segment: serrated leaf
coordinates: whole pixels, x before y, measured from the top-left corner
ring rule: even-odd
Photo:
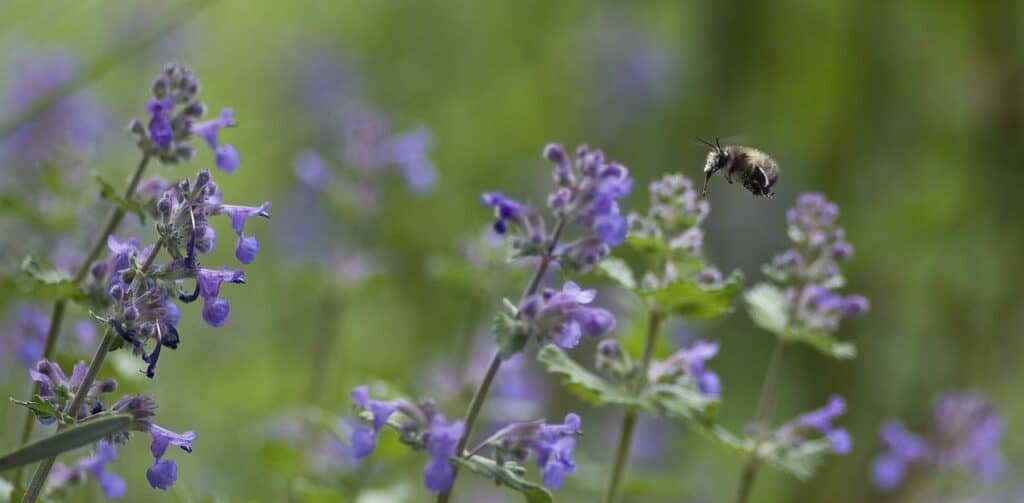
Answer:
[[[66,419],[65,415],[50,402],[43,399],[40,395],[35,395],[31,401],[23,401],[12,398],[10,399],[14,404],[28,408],[35,413],[37,417],[46,418],[60,418],[63,423]]]
[[[711,285],[702,285],[692,280],[686,279],[680,279],[660,288],[644,291],[642,295],[652,300],[664,311],[691,318],[710,318],[726,313],[732,309],[732,300],[741,291],[743,276],[739,271],[734,271],[729,277],[719,283]]]
[[[507,360],[524,349],[529,339],[528,334],[522,330],[511,316],[500,312],[495,318],[492,324],[492,332],[495,337],[499,350],[501,360]]]
[[[707,419],[711,412],[710,407],[718,401],[702,394],[697,390],[687,387],[681,383],[673,383],[671,384],[654,384],[649,389],[650,399],[658,410],[671,417],[687,420]]]
[[[776,335],[782,340],[802,342],[809,345],[820,352],[828,356],[839,359],[850,359],[855,358],[857,353],[856,348],[852,343],[839,340],[827,332],[820,330],[795,330],[789,328],[788,313],[789,308],[785,293],[778,287],[765,283],[761,283],[750,289],[744,297],[749,315],[756,325],[763,329]]]
[[[100,186],[100,197],[114,204],[127,213],[132,213],[138,216],[140,223],[145,223],[146,217],[146,212],[143,206],[137,201],[123,198],[118,192],[110,183],[103,179],[99,172],[93,171],[92,176]]]
[[[128,430],[132,426],[134,419],[130,414],[114,414],[107,416],[88,420],[65,429],[35,442],[26,445],[19,449],[0,458],[0,472],[39,461],[87,445],[116,433]]]
[[[625,261],[616,257],[610,257],[603,260],[597,264],[596,269],[602,274],[615,282],[627,290],[631,291],[635,291],[637,286],[633,271]]]
[[[603,378],[591,372],[572,360],[566,352],[554,345],[549,344],[538,352],[537,359],[546,368],[548,372],[562,376],[566,387],[580,398],[595,405],[600,405],[612,403],[630,406],[649,406],[649,402],[638,397],[622,386],[610,383]]]
[[[528,481],[515,473],[507,467],[499,465],[492,460],[482,456],[475,455],[468,458],[460,457],[452,458],[455,463],[473,472],[483,476],[499,484],[510,488],[522,494],[528,503],[549,503],[553,501],[551,493],[545,488],[537,484]]]
[[[33,257],[26,257],[22,262],[20,267],[33,281],[30,289],[32,294],[53,299],[60,299],[65,298],[78,300],[87,296],[68,274],[58,270],[44,267]]]

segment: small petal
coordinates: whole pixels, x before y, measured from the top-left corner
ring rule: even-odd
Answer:
[[[177,466],[172,460],[157,460],[148,468],[146,473],[147,479],[151,487],[158,489],[165,490],[172,486],[177,478]]]
[[[225,323],[230,311],[230,305],[226,299],[219,297],[213,298],[205,298],[202,313],[203,319],[211,326],[216,327],[223,326]]]

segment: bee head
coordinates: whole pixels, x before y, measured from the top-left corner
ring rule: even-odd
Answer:
[[[702,189],[702,197],[706,195],[708,183],[713,174],[727,166],[730,160],[730,156],[727,150],[720,145],[720,141],[717,137],[714,144],[708,141],[698,137],[697,141],[711,148],[707,158],[704,170],[705,174],[705,180]]]

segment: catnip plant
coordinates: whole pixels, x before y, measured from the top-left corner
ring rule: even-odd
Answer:
[[[253,262],[259,249],[259,240],[244,231],[249,217],[268,217],[269,202],[254,206],[226,204],[211,172],[202,168],[195,176],[171,184],[157,177],[141,183],[143,172],[152,158],[167,164],[184,163],[193,157],[192,137],[198,137],[212,149],[216,166],[227,172],[236,171],[240,159],[234,146],[218,141],[218,130],[235,125],[232,111],[226,108],[213,120],[201,121],[206,107],[197,98],[199,82],[186,67],[169,63],[152,83],[153,98],[146,105],[149,121],[133,120],[128,127],[142,153],[142,160],[133,174],[124,198],[113,198],[116,206],[75,276],[56,270],[40,270],[37,264],[26,270],[37,283],[60,286],[48,291],[59,292],[41,360],[28,372],[36,385],[30,400],[15,402],[27,408],[30,417],[22,438],[27,444],[0,459],[3,468],[21,467],[39,460],[36,470],[22,497],[27,503],[91,474],[111,498],[123,495],[126,484],[104,467],[116,455],[116,446],[126,444],[131,430],[150,432],[154,462],[146,474],[152,488],[168,489],[177,478],[177,466],[163,455],[171,444],[191,452],[195,432],[175,433],[150,422],[156,406],[154,399],[139,395],[128,395],[107,406],[101,395],[117,389],[113,379],[96,380],[108,353],[121,348],[139,356],[146,377],[154,379],[162,349],[177,349],[183,340],[177,328],[181,313],[179,306],[202,299],[201,318],[215,328],[226,324],[231,307],[220,292],[223,283],[245,283],[244,270],[225,267],[215,269],[199,266],[199,256],[213,252],[217,244],[217,235],[211,224],[212,217],[223,216],[236,235],[234,258],[243,265]],[[68,301],[83,305],[105,330],[89,364],[78,363],[69,379],[50,358]],[[143,248],[137,238],[117,238],[116,230],[128,210],[155,221],[156,241]],[[69,466],[55,465],[57,456],[67,451],[91,444],[95,453]],[[56,433],[29,444],[34,423],[58,425]],[[101,260],[104,248],[109,253]]]
[[[460,469],[464,468],[540,501],[551,501],[549,490],[524,478],[526,472],[522,464],[532,453],[546,487],[560,488],[566,475],[576,471],[572,457],[578,435],[582,433],[582,419],[576,413],[568,413],[560,424],[542,419],[508,424],[474,446],[470,446],[472,431],[502,363],[525,350],[530,340],[567,349],[578,346],[584,336],[597,339],[614,328],[615,318],[609,310],[590,306],[598,293],[568,280],[558,288],[543,287],[548,270],[554,262],[568,269],[588,269],[625,240],[629,225],[617,202],[632,190],[632,179],[626,166],[606,160],[602,152],[585,146],[578,147],[574,161],[560,145],[549,144],[542,155],[554,164],[554,191],[548,196],[548,206],[555,220],[552,231],[538,209],[497,192],[483,193],[481,203],[495,210],[494,233],[511,236],[514,259],[535,258],[536,268],[518,302],[505,299],[493,327],[497,346],[463,419],[449,420],[429,399],[414,403],[406,399],[371,400],[368,387],[361,386],[352,390],[352,398],[366,424],[355,427],[349,440],[356,457],[364,457],[374,450],[379,432],[386,427],[398,431],[402,442],[416,449],[427,450],[430,459],[424,470],[425,489],[438,493],[437,502],[449,501]],[[574,240],[562,243],[576,227],[583,231]]]

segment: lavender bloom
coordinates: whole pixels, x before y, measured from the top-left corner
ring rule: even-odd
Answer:
[[[47,485],[50,491],[66,486],[71,483],[84,481],[86,473],[91,474],[99,484],[102,491],[109,498],[115,499],[123,497],[126,491],[126,482],[115,473],[107,470],[106,466],[116,458],[116,448],[110,443],[102,440],[96,444],[96,452],[92,455],[79,460],[69,467],[59,463],[55,464],[51,473],[47,480]]]
[[[788,235],[797,247],[776,256],[765,272],[782,282],[793,283],[818,283],[830,288],[841,285],[843,281],[838,264],[850,258],[853,252],[852,245],[845,240],[845,230],[835,224],[840,211],[834,203],[828,201],[822,194],[806,193],[799,196],[795,206],[787,211]]]
[[[690,348],[680,350],[665,360],[651,362],[648,373],[648,381],[653,382],[659,382],[673,379],[682,375],[689,376],[695,383],[698,391],[709,398],[719,398],[721,393],[721,385],[719,377],[716,373],[705,367],[705,362],[715,356],[719,349],[719,343],[696,340]]]
[[[213,270],[200,268],[196,273],[196,279],[199,291],[204,300],[204,304],[202,312],[203,318],[209,325],[216,327],[224,324],[229,312],[229,304],[227,300],[219,297],[221,283],[227,282],[239,284],[244,283],[244,272],[240,270],[232,270],[224,267],[219,270]]]
[[[831,425],[834,420],[846,412],[846,403],[839,395],[832,395],[824,407],[801,415],[778,429],[775,434],[776,440],[783,444],[795,444],[801,442],[803,432],[810,430],[816,431],[828,439],[831,444],[833,452],[840,454],[847,454],[852,449],[852,441],[847,430]]]
[[[867,311],[869,304],[866,298],[859,295],[841,296],[822,286],[815,284],[807,284],[803,289],[796,300],[796,316],[804,326],[813,329],[819,329],[831,332],[837,330],[841,319],[845,317],[859,315]],[[794,291],[790,291],[789,296],[794,295]],[[789,302],[795,302],[792,298]]]
[[[554,163],[554,176],[557,188],[549,197],[549,206],[555,215],[591,228],[602,241],[611,246],[619,245],[624,241],[628,230],[628,225],[618,206],[618,201],[631,193],[633,181],[626,167],[616,162],[606,162],[603,152],[581,145],[576,152],[576,161],[572,162],[561,145],[549,144],[544,148],[544,157]]]
[[[391,160],[399,166],[407,186],[413,192],[417,194],[426,194],[432,191],[436,186],[438,177],[436,169],[429,157],[428,153],[434,142],[433,134],[425,127],[421,126],[411,132],[398,135],[390,139],[389,146]]]
[[[434,492],[441,492],[449,489],[454,481],[455,472],[450,462],[451,457],[455,455],[456,445],[464,433],[464,423],[460,420],[449,422],[439,413],[432,417],[426,443],[426,447],[430,460],[424,469],[424,484],[427,489]]]
[[[523,300],[519,308],[519,316],[528,323],[530,332],[542,341],[550,341],[563,348],[572,348],[578,344],[583,334],[597,338],[611,330],[615,325],[614,315],[608,311],[600,308],[585,307],[596,298],[596,291],[592,289],[584,290],[571,281],[565,283],[561,291],[548,288]]]
[[[220,145],[218,141],[218,130],[222,128],[236,126],[233,109],[227,108],[222,110],[218,118],[192,125],[192,133],[204,139],[210,148],[214,151],[215,157],[215,164],[221,169],[228,172],[233,172],[237,170],[239,159],[237,149],[229,144]]]
[[[198,437],[194,431],[188,431],[180,434],[166,429],[154,423],[149,425],[149,431],[152,437],[150,449],[155,461],[147,470],[147,480],[153,488],[165,490],[172,486],[177,478],[177,466],[172,460],[162,459],[170,445],[178,446],[186,452],[192,453],[192,442]]]
[[[562,424],[547,424],[542,420],[528,422],[512,423],[496,433],[487,442],[493,446],[496,461],[502,465],[507,458],[523,462],[531,451],[535,452],[537,465],[541,469],[543,484],[556,489],[562,486],[565,475],[575,472],[575,464],[572,458],[575,449],[576,437],[582,433],[580,416],[574,413],[568,413]]]
[[[358,425],[354,427],[350,441],[354,456],[358,459],[364,458],[373,452],[376,446],[377,437],[381,429],[392,414],[397,411],[399,406],[397,402],[384,402],[369,399],[367,386],[358,386],[351,391],[351,396],[356,405],[365,410],[369,410],[372,415],[372,429],[362,425]]]
[[[992,481],[1004,471],[1005,462],[999,449],[1004,427],[1003,419],[992,405],[978,395],[970,392],[949,392],[939,396],[935,401],[933,430],[928,436],[919,436],[907,431],[899,421],[888,421],[882,426],[881,435],[886,451],[876,456],[873,467],[874,482],[876,487],[882,490],[892,490],[902,482],[909,467],[914,464],[930,465],[940,470],[963,469],[973,471],[976,477],[983,481]]]
[[[236,257],[242,264],[248,264],[253,261],[259,248],[258,242],[255,237],[244,235],[244,228],[247,217],[259,216],[265,218],[271,218],[268,211],[270,204],[266,202],[257,207],[230,205],[221,205],[220,211],[229,216],[232,222],[232,227],[239,239],[236,249]]]

